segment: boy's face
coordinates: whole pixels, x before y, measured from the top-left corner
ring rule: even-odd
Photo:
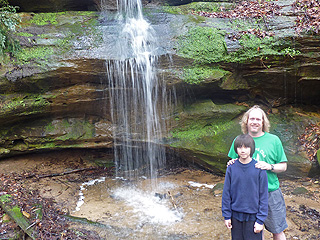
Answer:
[[[237,152],[240,158],[241,159],[245,159],[243,160],[250,158],[251,148],[249,147],[242,146],[237,148]]]

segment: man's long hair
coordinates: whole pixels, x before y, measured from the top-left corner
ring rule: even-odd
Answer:
[[[270,123],[265,112],[259,107],[261,106],[255,105],[249,109],[243,116],[240,122],[242,132],[245,134],[249,133],[248,132],[248,128],[247,125],[250,112],[253,110],[258,109],[260,111],[261,111],[263,119],[262,120],[263,128],[262,128],[264,132],[269,132],[270,127]]]

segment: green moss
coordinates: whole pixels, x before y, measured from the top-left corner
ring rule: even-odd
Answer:
[[[209,124],[204,121],[199,120],[194,122],[183,128],[178,128],[171,131],[171,147],[181,147],[208,154],[212,154],[216,155],[222,153],[226,154],[230,146],[223,141],[224,136],[225,132],[230,132],[234,127],[234,122],[230,121],[223,121],[219,120],[211,119]]]
[[[101,167],[110,168],[115,166],[113,165],[115,165],[113,160],[107,159],[94,159],[95,166],[96,165]]]
[[[220,12],[221,10],[221,5],[220,3],[208,2],[192,2],[194,3],[190,3],[187,8],[190,12],[198,12],[202,11],[207,12]]]
[[[24,47],[18,51],[15,51],[13,56],[16,58],[11,59],[13,65],[22,65],[27,64],[39,66],[43,70],[47,69],[48,64],[53,63],[66,54],[73,54],[75,42],[76,42],[77,47],[79,42],[83,41],[85,47],[90,48],[95,47],[100,45],[102,41],[102,33],[98,27],[98,12],[61,12],[57,13],[33,13],[31,18],[23,18],[23,23],[19,26],[21,27],[17,35],[26,37],[33,46],[31,47]],[[34,35],[24,32],[24,28],[36,25],[45,25],[48,24],[52,24],[51,30],[45,34]]]
[[[53,123],[48,123],[48,124],[45,128],[46,135],[58,135],[55,139],[55,141],[63,141],[72,140],[85,139],[89,139],[93,137],[95,132],[95,127],[90,122],[83,120],[73,119],[67,120],[69,119],[64,119],[61,121],[57,121]],[[48,143],[51,144],[53,143]]]
[[[177,127],[170,132],[171,136],[168,140],[169,143],[172,147],[188,149],[194,152],[201,153],[203,160],[212,165],[219,159],[225,160],[227,158],[227,154],[234,137],[241,133],[241,130],[237,118],[246,108],[245,107],[231,104],[223,104],[221,105],[215,104],[209,99],[207,100],[203,100],[184,107],[184,109],[180,111],[176,123]],[[226,163],[223,161],[222,165]]]
[[[6,154],[10,153],[10,150],[5,148],[0,148],[0,155],[5,154]]]
[[[33,37],[34,35],[30,33],[24,32],[17,32],[16,35],[19,36],[29,37]]]
[[[98,15],[99,15],[99,13],[95,11],[75,11],[74,14],[80,16],[90,17],[94,17]]]
[[[172,14],[184,14],[184,12],[180,7],[170,6],[163,6],[162,8],[164,12],[166,12]]]
[[[27,113],[25,114],[30,114],[38,112],[42,112],[44,108],[48,106],[49,102],[44,98],[40,96],[36,96],[30,95],[31,96],[23,97],[14,97],[16,98],[6,100],[0,104],[1,108],[0,115],[17,114],[22,114]]]
[[[207,12],[220,12],[222,5],[225,9],[226,10],[231,9],[234,4],[232,3],[219,3],[206,1],[202,1],[200,2],[191,2],[193,3],[177,6],[163,6],[163,11],[173,14],[190,14],[194,12],[198,12],[202,11]]]
[[[62,140],[71,139],[86,139],[91,138],[94,134],[94,126],[90,123],[86,121],[82,122],[81,121],[77,121],[71,124],[66,121],[64,121],[66,130],[67,129],[69,129],[69,132],[65,135],[58,138],[58,139]]]
[[[33,17],[30,19],[30,23],[31,23],[42,26],[43,25],[51,24],[56,25],[58,23],[57,20],[57,15],[60,15],[64,13],[35,13]]]
[[[190,141],[195,142],[204,137],[212,137],[230,128],[230,127],[234,125],[230,122],[226,122],[226,123],[222,122],[218,123],[219,122],[216,122],[209,125],[205,126],[201,125],[203,124],[194,123],[194,124],[183,129],[177,129],[171,132],[171,134],[172,138],[181,140],[182,141]]]
[[[3,195],[0,196],[0,201],[6,203],[10,202],[12,197],[11,195],[7,194]]]
[[[75,222],[79,222],[84,224],[96,226],[104,228],[110,228],[110,226],[102,224],[98,222],[95,222],[86,218],[82,218],[69,215],[65,215],[64,217],[65,217],[69,220]]]
[[[56,53],[54,47],[41,46],[37,46],[39,47],[25,48],[23,49],[15,55],[17,59],[17,63],[22,64],[24,64],[29,62],[32,60],[40,64],[40,65],[44,65],[45,63],[44,61],[49,59],[51,57]]]
[[[177,54],[186,58],[194,59],[195,63],[202,64],[206,64],[222,62],[242,62],[251,61],[258,58],[263,59],[272,56],[295,56],[301,53],[292,47],[293,44],[290,40],[271,37],[260,38],[255,35],[246,34],[241,37],[238,42],[240,46],[236,51],[228,51],[225,39],[226,32],[213,27],[191,27],[187,33],[179,37],[177,43]]]
[[[290,47],[291,42],[287,40],[281,39],[274,37],[270,37],[260,38],[254,35],[244,35],[239,41],[241,48],[235,52],[230,53],[229,57],[226,60],[229,62],[244,62],[248,60],[252,60],[258,58],[263,58],[267,59],[270,56],[283,56],[283,57],[288,55],[293,56],[299,55],[301,53]]]
[[[50,132],[54,131],[55,128],[53,124],[52,123],[51,121],[45,128],[46,130],[46,132]]]
[[[11,209],[11,210],[17,218],[23,218],[23,214],[21,213],[21,209],[19,207],[15,206]]]
[[[178,55],[188,58],[192,58],[197,63],[201,64],[205,64],[219,62],[228,54],[227,51],[225,40],[224,41],[225,32],[219,30],[215,28],[205,27],[191,27],[185,35],[179,36],[178,40],[177,51]]]
[[[186,83],[193,84],[198,84],[207,80],[219,80],[226,76],[229,72],[217,67],[213,67],[197,65],[196,66],[186,67],[183,70],[181,77]]]

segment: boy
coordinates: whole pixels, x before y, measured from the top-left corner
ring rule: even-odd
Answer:
[[[255,150],[255,143],[252,137],[247,134],[237,136],[234,142],[234,150],[239,156],[239,161],[235,161],[235,163],[227,167],[222,198],[222,214],[225,220],[225,224],[228,229],[231,229],[232,240],[262,240],[262,235],[263,225],[268,213],[268,183],[266,170],[262,170],[255,167],[256,162],[252,157]]]

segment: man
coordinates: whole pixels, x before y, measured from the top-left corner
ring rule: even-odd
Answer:
[[[273,240],[285,240],[286,238],[283,231],[288,227],[286,220],[286,208],[283,196],[279,187],[280,186],[277,174],[286,171],[287,167],[287,159],[280,139],[275,135],[269,133],[270,123],[264,111],[259,106],[255,105],[244,114],[240,122],[242,131],[245,135],[247,133],[254,138],[256,149],[253,158],[259,162],[255,166],[260,169],[267,170],[268,180],[268,190],[269,194],[268,207],[268,216],[265,222],[265,228],[273,234]],[[228,155],[228,156],[233,159],[239,158],[234,149],[233,142]],[[232,160],[227,164],[232,164]]]

